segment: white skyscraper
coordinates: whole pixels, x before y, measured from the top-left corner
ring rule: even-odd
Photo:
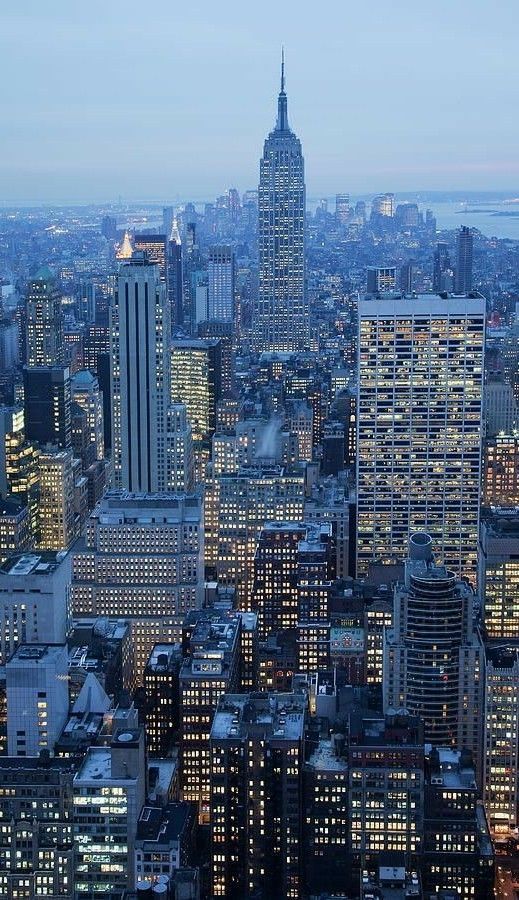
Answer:
[[[158,267],[148,264],[145,253],[135,254],[129,263],[121,265],[111,316],[113,448],[115,482],[125,488],[134,491],[160,491],[166,489],[166,471],[165,410],[169,402],[169,355],[166,344],[170,334],[170,308],[166,300],[164,285],[160,281]]]
[[[478,536],[485,299],[481,297],[431,295],[365,299],[359,303],[358,454],[357,491],[358,513],[357,575],[364,576],[371,561],[391,562],[406,559],[410,533],[423,530],[432,535],[436,557],[458,575],[475,579]]]
[[[130,262],[121,264],[111,313],[112,399],[113,463],[115,485],[131,491],[158,492],[172,488],[168,481],[168,448],[174,437],[168,430],[168,422],[176,422],[176,417],[169,415],[171,384],[171,309],[158,267],[149,263],[145,251],[134,253]],[[188,473],[184,489],[191,489]]]
[[[234,323],[234,312],[235,266],[234,254],[230,246],[214,246],[209,248],[208,273],[208,319]]]

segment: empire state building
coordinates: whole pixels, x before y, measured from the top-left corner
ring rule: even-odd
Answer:
[[[265,141],[260,167],[259,196],[259,289],[254,318],[253,347],[257,352],[294,352],[305,348],[308,343],[308,311],[305,286],[305,197],[304,164],[300,142],[288,125],[284,72],[284,63],[282,60],[281,87],[278,99],[278,113],[276,125]]]

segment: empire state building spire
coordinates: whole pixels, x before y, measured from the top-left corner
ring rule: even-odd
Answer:
[[[305,283],[305,196],[304,163],[300,141],[288,125],[285,85],[284,58],[282,53],[281,68],[281,88],[278,99],[278,115],[276,124],[265,141],[260,166],[258,197],[258,214],[259,282],[253,317],[252,344],[256,352],[297,352],[307,348],[309,337],[309,314]]]
[[[284,54],[284,48],[282,48],[281,67],[281,85],[280,92],[278,96],[278,114],[276,126],[276,131],[285,131],[289,130],[287,112],[287,96],[285,90]]]

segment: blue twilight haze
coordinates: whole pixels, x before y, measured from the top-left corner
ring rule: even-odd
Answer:
[[[517,35],[519,31],[519,5],[515,0],[399,1],[375,0],[367,5],[333,0],[319,6],[274,0],[252,5],[234,0],[180,4],[159,0],[148,6],[129,0],[93,0],[82,4],[61,0],[25,0],[21,3],[4,3],[0,18],[0,67],[3,89],[0,135],[0,201],[93,200],[180,197],[207,198],[232,182],[241,190],[257,186],[258,149],[274,121],[280,45],[285,43],[291,123],[304,145],[309,195],[332,193],[342,187],[351,191],[442,189],[512,189],[519,184],[517,94]]]

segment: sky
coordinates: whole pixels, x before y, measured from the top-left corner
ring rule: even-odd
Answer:
[[[256,187],[263,140],[274,124],[281,44],[285,47],[289,122],[303,143],[308,195],[425,190],[511,190],[519,188],[519,137],[517,51],[519,4],[516,0],[376,0],[366,2],[290,0],[202,0],[18,0],[5,0],[0,11],[0,202],[106,201],[211,199],[233,185],[242,190]]]

